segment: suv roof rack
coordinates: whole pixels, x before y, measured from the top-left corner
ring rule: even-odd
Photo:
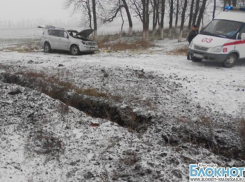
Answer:
[[[38,28],[49,29],[63,29],[64,31],[64,28],[60,28],[50,25],[46,25],[44,26],[38,26]]]

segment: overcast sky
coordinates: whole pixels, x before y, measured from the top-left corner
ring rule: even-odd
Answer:
[[[0,0],[0,21],[7,20],[16,21],[24,19],[37,19],[41,18],[46,19],[61,19],[66,20],[70,18],[70,11],[64,9],[64,0]]]

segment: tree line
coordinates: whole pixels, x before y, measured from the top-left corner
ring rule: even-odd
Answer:
[[[143,40],[148,41],[150,33],[150,27],[152,27],[151,31],[153,36],[156,34],[157,30],[160,32],[160,38],[163,39],[164,37],[164,21],[167,16],[169,21],[168,26],[168,37],[172,37],[173,29],[178,27],[180,31],[179,32],[179,41],[181,40],[183,35],[184,25],[186,24],[188,29],[190,30],[191,26],[194,25],[200,26],[203,22],[207,6],[211,3],[211,1],[205,0],[65,0],[65,6],[67,9],[71,8],[73,12],[81,12],[83,16],[87,21],[88,24],[91,29],[94,29],[94,39],[97,40],[97,32],[98,22],[106,23],[115,21],[117,17],[121,17],[122,23],[121,31],[124,24],[124,18],[127,18],[128,24],[128,35],[132,37],[133,29],[133,24],[132,17],[136,17],[141,21],[143,30],[142,36]],[[218,7],[221,9],[228,5],[232,5],[235,6],[239,4],[245,5],[245,0],[211,0],[214,6],[213,11],[213,16],[215,16],[215,11]]]

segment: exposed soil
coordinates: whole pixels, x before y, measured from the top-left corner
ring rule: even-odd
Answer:
[[[79,91],[73,91],[73,93],[67,89],[67,85],[59,85],[58,81],[54,84],[53,82],[48,82],[44,80],[40,77],[34,76],[36,77],[29,77],[21,75],[17,75],[4,73],[2,73],[4,83],[10,83],[15,84],[37,90],[55,99],[57,99],[79,110],[84,112],[93,117],[99,118],[106,119],[110,121],[118,123],[119,125],[137,130],[146,130],[146,125],[149,125],[151,120],[151,116],[140,115],[133,111],[133,109],[129,107],[124,107],[126,108],[121,107],[106,96],[106,94],[100,94],[96,93],[96,97],[91,96],[91,94],[85,92],[80,94]]]
[[[226,128],[214,124],[210,118],[202,118],[198,123],[192,123],[185,119],[178,118],[178,120],[172,116],[152,116],[140,115],[133,111],[133,109],[129,107],[122,107],[102,94],[103,97],[96,97],[82,93],[73,93],[64,86],[60,85],[56,81],[56,84],[51,83],[44,80],[39,77],[28,77],[24,75],[14,74],[2,73],[3,82],[15,84],[19,85],[40,91],[55,99],[57,99],[75,108],[88,114],[93,117],[104,119],[115,122],[124,127],[130,128],[140,132],[140,133],[145,132],[152,123],[155,124],[163,119],[168,122],[160,123],[165,127],[161,129],[165,131],[158,137],[162,137],[165,142],[171,145],[177,146],[183,143],[191,143],[202,146],[216,154],[224,156],[228,158],[239,159],[245,160],[245,155],[243,142],[243,138],[241,138],[238,131],[232,127]],[[13,93],[9,94],[18,94],[18,90]]]

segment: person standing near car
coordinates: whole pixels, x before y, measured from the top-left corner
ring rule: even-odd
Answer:
[[[188,35],[187,40],[189,43],[190,44],[193,39],[198,35],[198,26],[196,25],[195,24],[192,28],[192,29]],[[190,60],[191,59],[189,55],[187,53],[187,59]]]

